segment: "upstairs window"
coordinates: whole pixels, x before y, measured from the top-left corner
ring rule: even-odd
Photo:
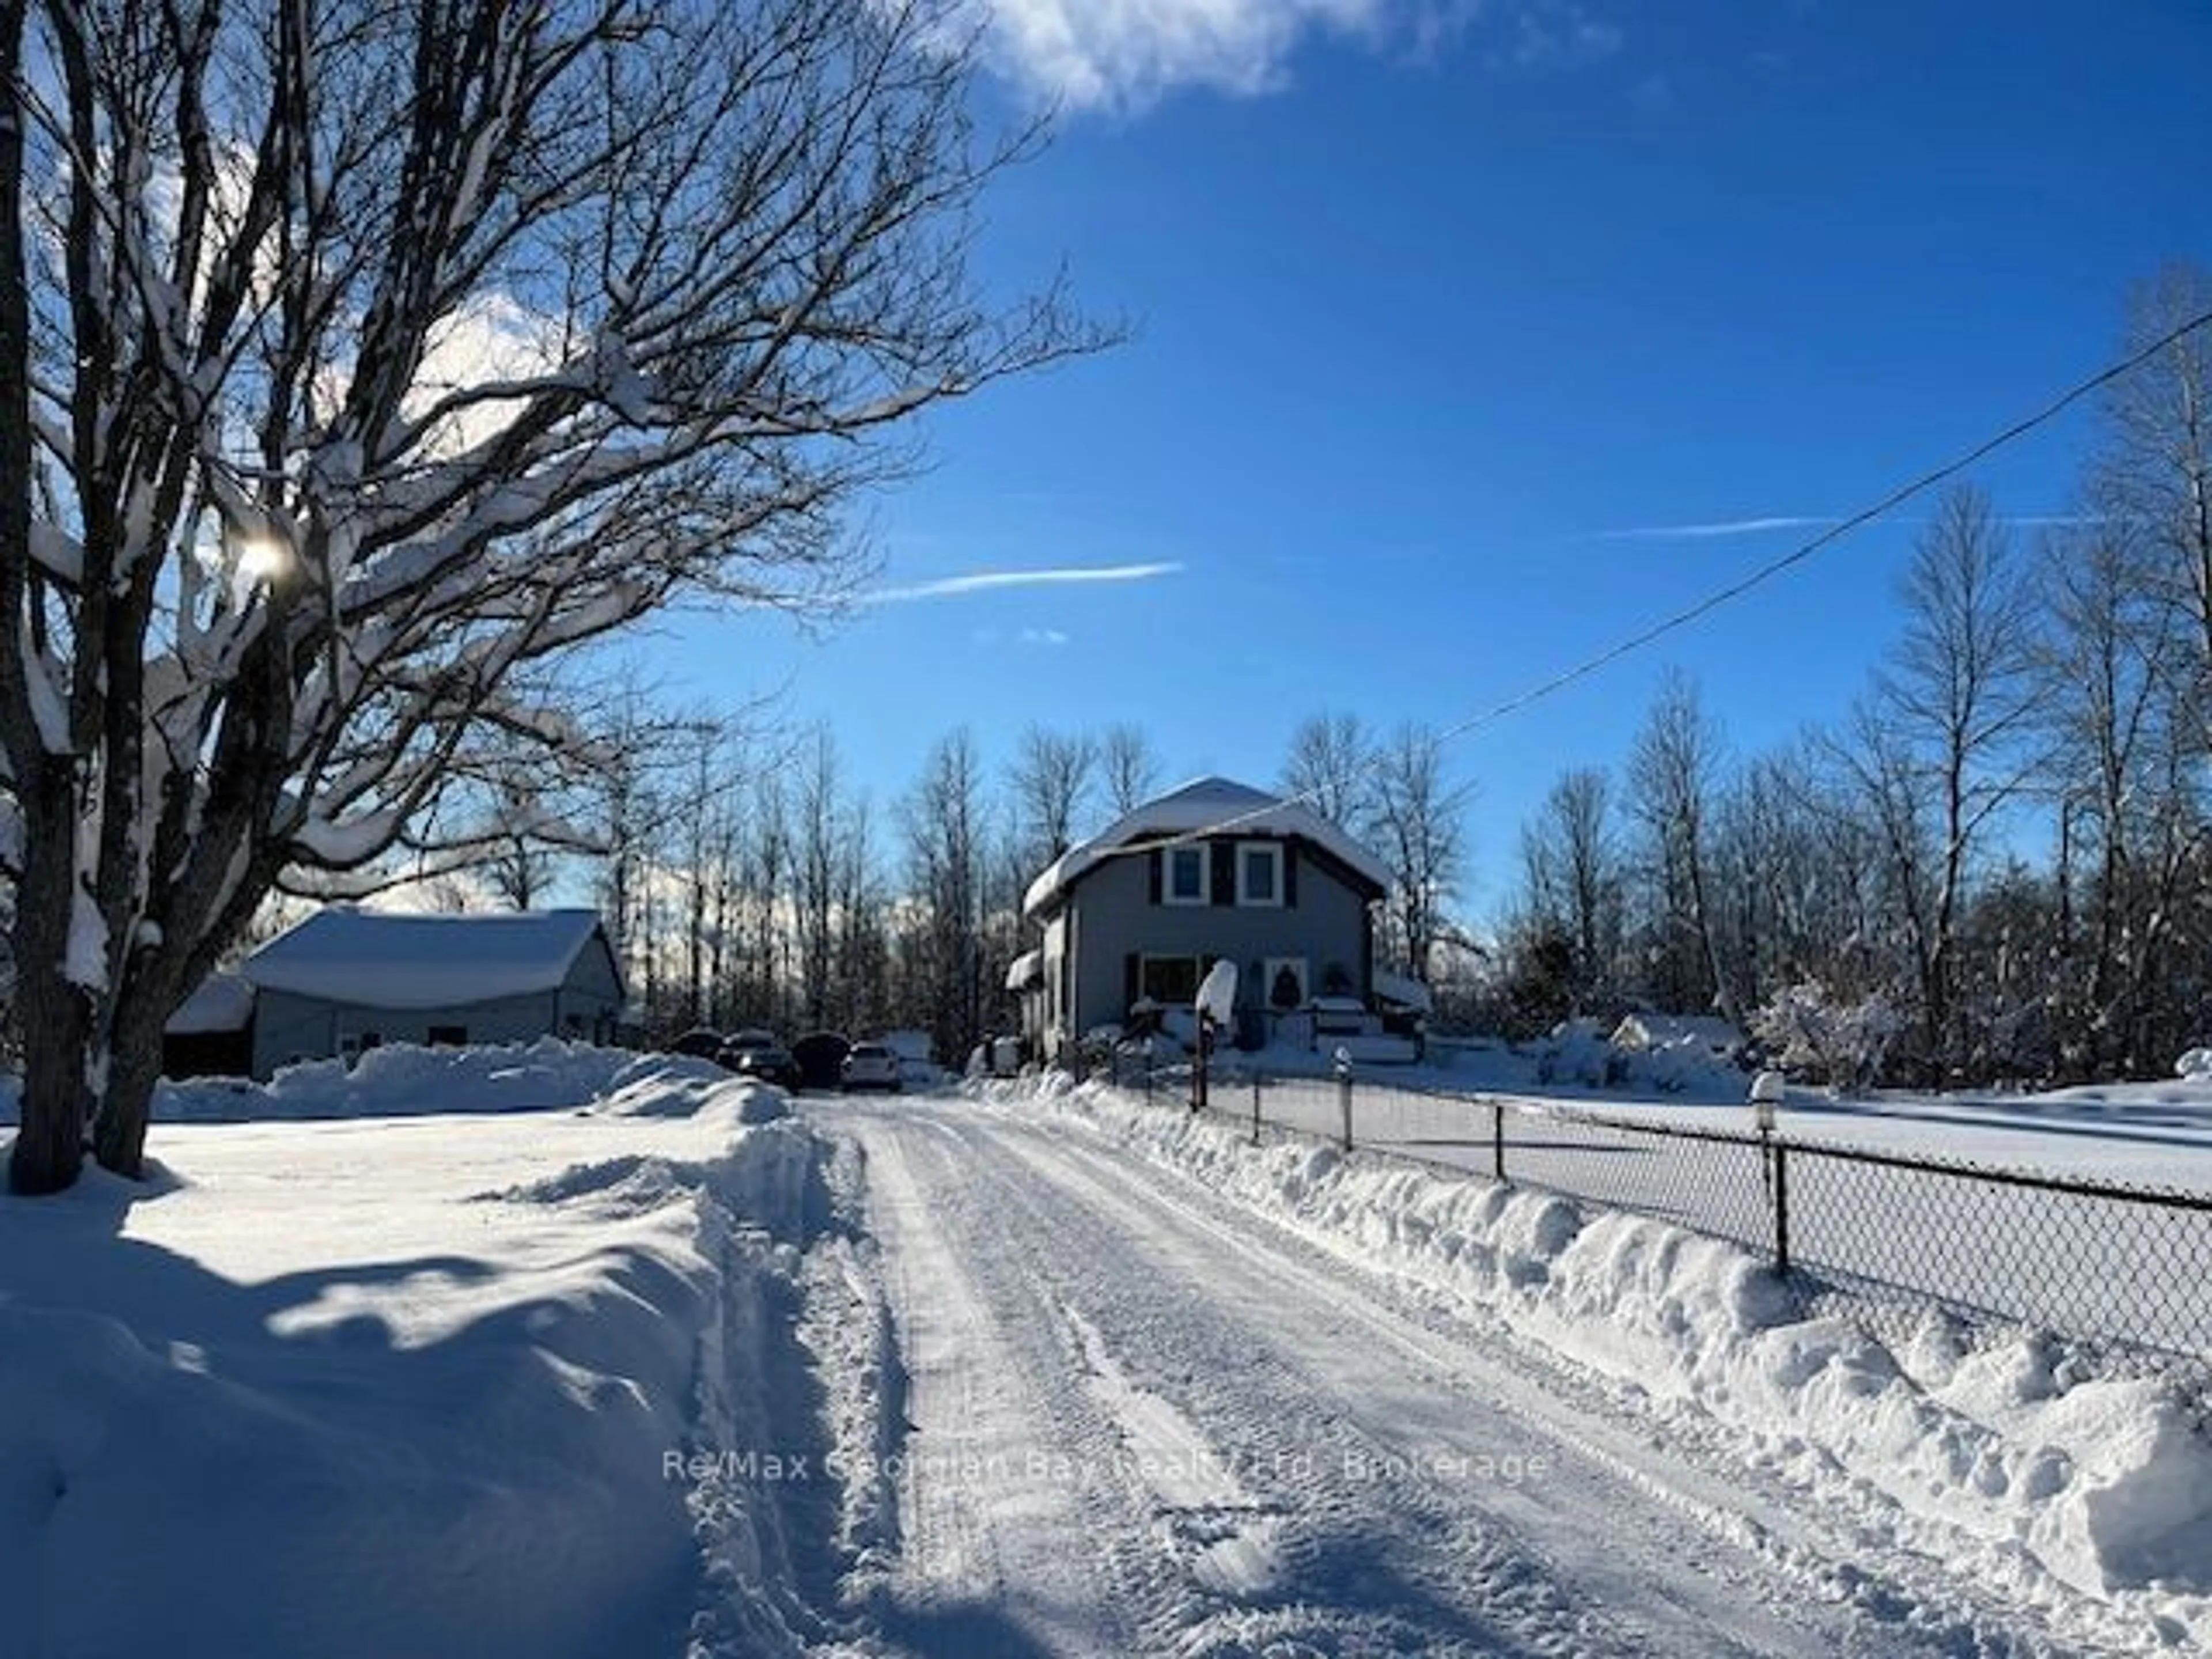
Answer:
[[[1280,907],[1284,902],[1283,868],[1283,848],[1279,842],[1242,842],[1238,848],[1237,864],[1237,902],[1240,906]]]
[[[1211,903],[1211,860],[1204,845],[1181,845],[1164,848],[1162,854],[1162,900],[1168,905],[1201,906]]]

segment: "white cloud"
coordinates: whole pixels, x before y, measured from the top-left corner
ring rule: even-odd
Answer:
[[[491,382],[510,382],[526,387],[554,371],[561,362],[561,333],[555,322],[530,312],[507,293],[495,289],[471,295],[434,329],[404,405],[410,416],[417,417],[440,397]],[[426,447],[437,454],[455,454],[489,441],[516,417],[523,405],[520,397],[475,403],[450,416]]]
[[[1489,29],[1492,64],[1521,70],[1573,67],[1606,60],[1624,49],[1626,31],[1579,0],[956,0],[982,20],[985,48],[997,69],[1040,98],[1071,110],[1140,110],[1168,92],[1188,86],[1249,96],[1281,88],[1296,51],[1316,36],[1404,53],[1415,61],[1431,58],[1479,27]]]
[[[1017,637],[1022,645],[1057,648],[1065,647],[1070,643],[1072,635],[1058,629],[1030,627],[1023,629]]]
[[[1194,84],[1248,95],[1280,85],[1285,64],[1299,41],[1315,29],[1371,40],[1399,16],[1431,9],[1403,0],[975,0],[988,10],[988,38],[994,61],[1012,78],[1069,108],[1139,108],[1172,88]]]
[[[1835,528],[1842,520],[1832,516],[1775,515],[1724,520],[1644,526],[1595,532],[1595,539],[1680,541],[1718,539],[1790,532],[1825,531]],[[2001,522],[2013,528],[2026,529],[2082,527],[2102,522],[2095,514],[2063,514],[2042,515],[2001,515]],[[1893,522],[1930,522],[1925,518]]]
[[[1620,52],[1626,35],[1619,27],[1594,15],[1575,0],[1543,0],[1526,6],[1517,16],[1517,39],[1512,52],[1513,62],[1525,69],[1572,67],[1603,60]]]
[[[1036,586],[1141,581],[1176,574],[1185,568],[1179,562],[1157,562],[1103,567],[1084,567],[977,572],[909,586],[879,589],[860,596],[860,603],[898,603],[959,596],[978,592]]]
[[[1598,532],[1601,539],[1697,540],[1722,538],[1789,531],[1827,528],[1837,521],[1832,518],[1799,515],[1776,515],[1728,520],[1640,527]]]

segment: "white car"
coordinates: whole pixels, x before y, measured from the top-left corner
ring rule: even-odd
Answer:
[[[866,1042],[855,1044],[842,1060],[841,1068],[842,1086],[848,1092],[875,1089],[897,1093],[902,1086],[902,1063],[898,1055],[884,1044]]]

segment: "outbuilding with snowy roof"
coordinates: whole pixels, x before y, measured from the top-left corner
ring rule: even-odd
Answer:
[[[1037,964],[1023,963],[1024,1033],[1036,1056],[1054,1060],[1087,1031],[1124,1024],[1133,1004],[1188,1008],[1212,964],[1224,958],[1237,964],[1237,1039],[1267,1042],[1270,1022],[1327,993],[1367,1000],[1371,993],[1374,907],[1388,889],[1389,866],[1346,830],[1305,805],[1216,776],[1197,780],[1141,805],[1039,873],[1025,893],[1024,913],[1043,930]]]
[[[256,989],[252,1070],[260,1079],[294,1061],[355,1054],[383,1043],[406,1042],[433,1046],[526,1042],[550,1035],[574,1041],[613,1042],[617,1033],[624,1000],[617,963],[596,912],[581,909],[459,915],[378,912],[336,906],[317,913],[247,957],[239,971]]]

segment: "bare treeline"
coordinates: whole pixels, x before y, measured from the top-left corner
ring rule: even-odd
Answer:
[[[878,805],[849,783],[826,727],[794,734],[739,717],[671,716],[634,689],[611,697],[598,719],[607,736],[570,781],[510,803],[516,822],[576,824],[597,850],[568,872],[590,879],[653,1037],[664,1040],[687,1027],[927,1030],[940,1056],[957,1059],[1014,1016],[1004,984],[1011,962],[1036,940],[1021,916],[1024,890],[1054,860],[1160,791],[1163,769],[1145,732],[1131,725],[1080,733],[1030,726],[1000,765],[988,763],[964,728],[941,738],[899,796]],[[1455,928],[1449,919],[1462,878],[1465,789],[1446,780],[1439,743],[1416,726],[1371,741],[1355,720],[1330,715],[1300,728],[1281,782],[1299,793],[1318,776],[1310,734],[1333,732],[1347,746],[1326,763],[1344,769],[1325,806],[1400,871],[1378,932],[1387,967],[1425,975]],[[510,878],[526,858],[568,858],[518,843],[452,900],[517,903],[554,875],[545,867],[525,890]]]
[[[2051,1080],[2160,1073],[2206,1036],[2212,956],[2212,331],[2199,327],[2172,339],[2108,392],[2081,469],[2077,507],[2060,523],[2021,524],[1968,485],[1942,496],[1920,534],[1899,594],[1899,629],[1856,705],[1779,752],[1731,759],[1720,724],[1686,677],[1666,683],[1620,775],[1589,768],[1565,775],[1522,832],[1519,878],[1491,989],[1492,1014],[1522,1030],[1641,1005],[1783,1025],[1789,1007],[1881,1012],[1887,1075],[1919,1081]],[[2212,310],[2212,283],[2201,270],[2172,269],[2136,296],[2130,331],[2139,349]]]
[[[1491,876],[1502,912],[1480,930],[1467,921],[1471,786],[1455,780],[1442,740],[1418,723],[1377,732],[1349,713],[1316,714],[1293,730],[1275,783],[1361,837],[1395,872],[1377,925],[1378,966],[1431,981],[1450,1022],[1527,1035],[1577,1016],[1608,1020],[1632,1008],[1722,1015],[1776,1044],[1815,1016],[1851,1036],[1853,1075],[1976,1083],[2156,1074],[2212,1032],[2203,1010],[2212,963],[2212,349],[2203,330],[2176,340],[2109,392],[2081,468],[2078,504],[2059,523],[2020,521],[1973,486],[1959,485],[1929,507],[1897,596],[1897,623],[1855,705],[1776,751],[1741,756],[1691,676],[1668,673],[1625,757],[1563,773]],[[965,730],[940,740],[897,798],[872,805],[844,778],[832,737],[654,714],[642,700],[611,725],[624,765],[599,780],[596,805],[517,816],[586,822],[605,852],[590,866],[657,1035],[694,1023],[926,1028],[948,1058],[1012,1018],[1003,975],[1031,939],[1020,917],[1023,890],[1050,861],[1169,782],[1143,731],[1025,731],[1010,754],[988,761]],[[2212,306],[2212,282],[2177,270],[2138,296],[2132,333],[2148,343]]]
[[[665,1038],[687,1027],[927,1030],[941,1056],[957,1058],[1008,1017],[1002,989],[1008,964],[1025,946],[1019,910],[1024,888],[1051,860],[1156,791],[1161,769],[1146,738],[1133,726],[1071,735],[1031,727],[1002,769],[988,768],[968,731],[953,731],[930,750],[907,789],[878,803],[848,780],[833,733],[819,726],[797,733],[749,715],[670,714],[634,687],[608,702],[591,761],[531,813],[585,826],[596,851],[568,869],[591,882],[652,1037]],[[482,897],[455,884],[456,904]],[[519,897],[501,884],[500,902]]]

